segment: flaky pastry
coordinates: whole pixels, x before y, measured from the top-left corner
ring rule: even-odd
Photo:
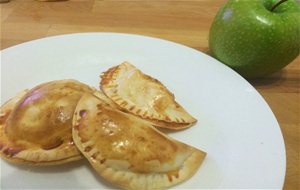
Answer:
[[[72,119],[75,107],[78,101],[84,93],[93,92],[93,90],[86,85],[74,80],[61,80],[59,81],[54,81],[42,84],[28,91],[18,95],[10,100],[1,107],[0,124],[0,154],[2,158],[15,163],[25,163],[35,165],[50,165],[59,164],[80,159],[81,155],[73,142],[72,135]]]
[[[115,108],[111,107],[105,99],[101,99],[101,96],[97,95],[97,97],[90,94],[85,94],[79,101],[75,110],[73,121],[73,138],[75,143],[84,156],[86,157],[98,174],[115,185],[127,189],[161,189],[169,187],[182,182],[190,178],[198,169],[205,157],[206,153],[193,147],[173,139],[162,133],[152,126],[151,123],[131,114],[125,113]]]
[[[159,81],[145,74],[128,62],[125,62],[117,66],[111,68],[102,74],[101,77],[100,87],[107,97],[108,97],[124,111],[136,115],[153,123],[153,125],[160,127],[172,129],[180,129],[188,127],[195,123],[197,120],[193,117],[181,106],[176,102],[173,94]]]

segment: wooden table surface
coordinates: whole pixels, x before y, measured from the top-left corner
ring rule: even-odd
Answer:
[[[224,4],[225,0],[184,0],[180,1],[162,0],[97,0],[72,0],[60,2],[40,2],[33,0],[11,0],[10,3],[0,4],[1,12],[1,49],[7,48],[20,43],[48,36],[71,33],[86,32],[118,32],[138,34],[162,38],[183,44],[201,51],[208,53],[208,40],[209,28],[216,13],[220,6]],[[285,140],[287,157],[287,170],[284,189],[300,189],[300,172],[299,146],[300,139],[299,135],[300,125],[299,119],[300,101],[299,90],[300,92],[300,57],[299,57],[281,71],[265,78],[253,80],[249,81],[261,94],[270,106],[278,120]]]

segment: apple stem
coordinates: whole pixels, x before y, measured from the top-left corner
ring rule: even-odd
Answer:
[[[278,6],[287,1],[289,0],[281,0],[278,2],[272,7],[271,12],[273,12]]]

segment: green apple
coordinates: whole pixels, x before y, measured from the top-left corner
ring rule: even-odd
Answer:
[[[229,0],[218,12],[214,20],[210,29],[209,42],[209,47],[213,56],[219,60],[232,68],[246,78],[251,78],[264,76],[277,71],[283,68],[298,56],[300,51],[300,5],[298,1],[294,0]]]

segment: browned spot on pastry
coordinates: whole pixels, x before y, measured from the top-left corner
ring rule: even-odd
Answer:
[[[171,120],[170,117],[166,116],[165,119],[165,120],[170,121]]]
[[[83,143],[87,142],[89,140],[86,138],[82,138],[79,140]]]
[[[128,102],[124,101],[119,105],[123,106],[127,106],[128,104]]]
[[[97,152],[95,153],[90,157],[95,160],[97,157],[99,153],[100,152]]]
[[[139,109],[138,109],[136,113],[137,114],[138,114],[143,110]]]
[[[134,105],[130,107],[129,110],[131,111],[136,107]]]
[[[89,152],[92,148],[90,146],[86,146],[88,147],[85,147],[84,151],[87,152]]]
[[[143,137],[138,137],[138,140],[141,142],[146,142],[146,139]]]
[[[18,147],[10,147],[6,149],[2,152],[8,156],[13,157],[14,156],[23,150],[22,148]]]
[[[61,139],[55,139],[55,141],[49,144],[41,146],[43,147],[41,148],[45,150],[49,150],[59,147],[62,143],[63,145],[63,140]]]
[[[80,110],[79,113],[80,117],[85,117],[87,113],[87,111],[85,110]]]
[[[9,111],[7,111],[2,115],[0,117],[0,125],[4,124],[6,121],[11,111],[10,109]]]
[[[131,152],[131,156],[134,156],[138,153],[134,150],[131,150],[130,154]]]
[[[175,170],[167,172],[168,179],[171,183],[173,179],[173,176],[177,178],[179,178],[179,171],[178,170]]]
[[[100,162],[100,164],[102,164],[107,160],[105,159],[101,159]]]
[[[114,73],[116,73],[114,72],[118,70],[118,66],[114,67],[113,67],[106,71],[107,72],[102,73],[100,77],[102,78],[101,83],[101,85],[105,85],[110,83],[111,79],[113,76]]]

